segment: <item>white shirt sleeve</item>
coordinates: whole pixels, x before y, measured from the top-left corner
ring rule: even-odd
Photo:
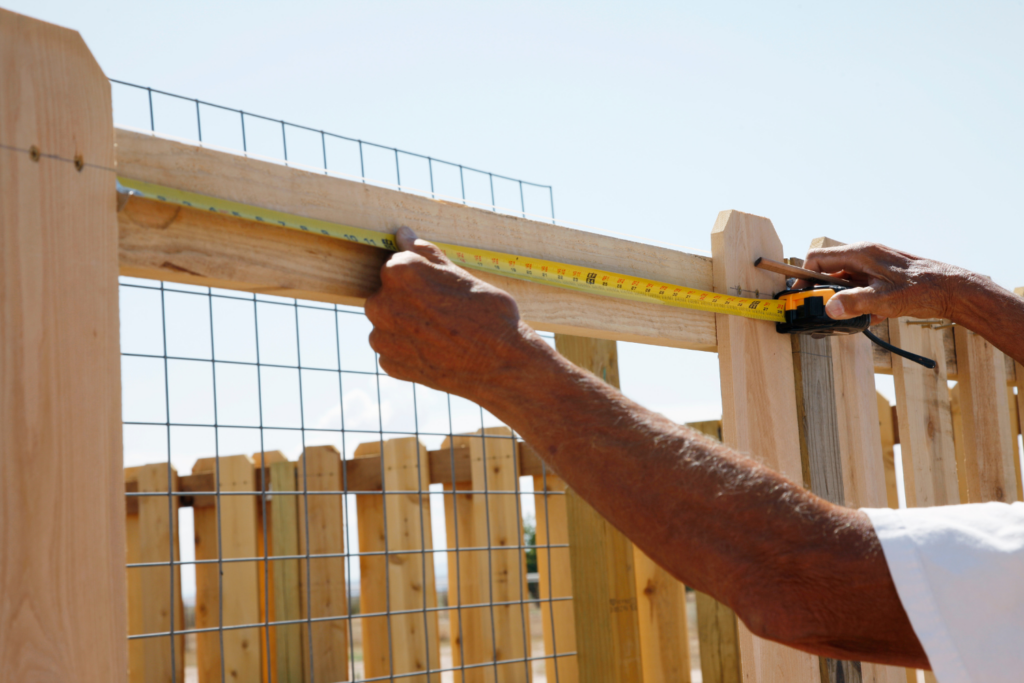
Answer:
[[[939,683],[998,683],[1024,680],[1024,503],[989,503],[906,509],[865,509],[880,540],[894,584],[912,625],[928,657]]]

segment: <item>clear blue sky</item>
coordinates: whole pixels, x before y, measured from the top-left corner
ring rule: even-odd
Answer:
[[[826,235],[845,241],[873,240],[975,269],[1007,287],[1024,286],[1024,245],[1020,204],[1024,174],[1024,2],[702,2],[485,2],[220,2],[132,3],[7,0],[6,7],[80,30],[108,76],[554,185],[558,218],[630,235],[703,249],[718,210],[733,208],[771,217],[790,255],[801,255],[812,237]],[[623,388],[678,419],[712,418],[717,411],[716,363],[710,357],[663,350],[641,352],[622,345]]]
[[[214,2],[136,3],[5,0],[4,7],[77,29],[111,77],[553,185],[558,218],[632,236],[704,249],[717,212],[734,208],[772,218],[789,255],[801,256],[812,237],[877,241],[984,272],[1006,287],[1024,286],[1024,240],[1020,207],[1024,175],[1024,2],[844,2],[629,2]],[[620,345],[622,384],[628,394],[679,421],[717,418],[721,413],[715,355]],[[126,391],[150,386],[126,371]],[[878,384],[892,398],[891,379]]]

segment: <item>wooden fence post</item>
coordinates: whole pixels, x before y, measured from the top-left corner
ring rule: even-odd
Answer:
[[[566,497],[579,677],[585,681],[622,682],[642,680],[644,671],[636,587],[636,556],[632,543],[569,488]],[[614,386],[619,387],[616,342],[556,334],[556,348],[567,359]]]
[[[546,655],[577,651],[573,601],[545,601],[554,598],[572,597],[572,578],[569,548],[548,548],[544,546],[568,544],[569,538],[566,499],[567,484],[549,470],[543,475],[534,475],[536,522],[536,545],[542,630]],[[552,682],[579,683],[577,655],[553,657],[545,661],[546,679]],[[556,492],[563,495],[549,495]]]
[[[347,616],[348,612],[346,577],[344,562],[344,531],[343,494],[308,495],[299,504],[299,525],[300,555],[333,555],[300,560],[300,588],[303,619]],[[302,625],[303,655],[307,681],[348,681],[348,619],[327,619]],[[341,460],[339,452],[332,446],[306,447],[297,468],[299,490],[310,492],[342,491]]]
[[[78,33],[0,9],[0,475],[5,487],[0,499],[0,653],[4,680],[90,680],[121,683],[127,680],[125,530],[118,308],[118,234],[116,221],[113,131],[110,85]]]
[[[250,562],[206,563],[196,565],[196,628],[206,628],[259,623],[259,599],[256,561]],[[211,497],[212,504],[194,508],[195,554],[197,560],[211,560],[250,557],[256,557],[257,547],[256,495],[226,495],[218,498]],[[261,680],[260,628],[205,632],[197,634],[197,664],[200,682],[217,681],[223,674],[232,680],[257,681]],[[247,456],[237,455],[215,458],[200,458],[193,467],[192,474],[213,473],[216,481],[219,468],[219,492],[252,492],[256,490],[255,471]],[[221,662],[221,641],[225,658]],[[218,515],[220,534],[218,538]]]
[[[736,316],[717,315],[718,351],[722,389],[724,442],[798,482],[803,478],[791,342],[769,325]],[[783,247],[769,219],[732,211],[721,212],[712,231],[713,276],[715,292],[750,297],[769,297],[786,286],[783,276],[755,268],[753,262],[758,256],[782,261]],[[801,683],[820,680],[818,660],[811,655],[756,637],[741,623],[739,629],[742,674],[749,683],[779,680]]]
[[[807,335],[794,335],[792,339],[798,414],[800,418],[801,454],[807,484],[814,493],[836,504],[851,507],[886,507],[888,499],[874,376],[874,365],[871,342],[861,334],[815,339]],[[821,681],[904,681],[904,669],[879,665],[821,658]],[[842,246],[841,242],[823,236],[812,241],[811,248]]]
[[[966,477],[967,502],[981,502],[994,501],[1011,502],[1017,500],[1016,468],[1013,461],[1015,450],[1011,441],[1006,387],[1007,378],[1003,354],[985,339],[958,324],[954,329],[955,333],[959,380],[958,384],[960,409],[963,428],[963,471]]]
[[[431,609],[438,607],[432,554],[422,555],[414,551],[433,548],[429,499],[429,464],[426,450],[415,437],[385,440],[382,461],[384,495],[372,494],[357,496],[357,507],[360,553],[391,551],[398,555],[360,555],[360,611],[367,614],[380,612]],[[393,615],[389,617],[363,618],[363,656],[366,679],[440,669],[437,611]],[[381,457],[381,442],[362,443],[355,451],[355,458]],[[403,680],[419,683],[440,683],[441,673],[423,674],[416,676],[403,676]]]

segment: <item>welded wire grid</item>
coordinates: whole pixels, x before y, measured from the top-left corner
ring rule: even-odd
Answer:
[[[545,660],[552,659],[557,680],[559,658],[576,654],[560,651],[554,636],[550,655],[540,643],[539,605],[545,601],[554,633],[554,603],[571,597],[536,598],[521,589],[528,577],[518,576],[519,599],[496,602],[491,571],[486,602],[428,607],[426,590],[420,608],[391,610],[389,586],[386,611],[367,614],[359,612],[359,557],[384,556],[419,553],[425,586],[427,562],[433,561],[439,596],[462,596],[461,585],[448,586],[447,554],[453,549],[457,565],[466,551],[485,552],[491,565],[490,502],[494,496],[515,496],[519,545],[501,545],[500,551],[546,553],[548,566],[553,566],[552,551],[566,545],[525,543],[525,523],[535,518],[532,477],[518,478],[515,490],[494,490],[470,491],[453,486],[447,492],[437,484],[411,491],[359,491],[358,495],[416,495],[430,505],[434,546],[412,551],[358,552],[355,497],[345,476],[339,491],[309,491],[304,458],[298,472],[301,533],[306,537],[305,552],[295,555],[271,555],[267,544],[253,557],[224,557],[220,505],[229,496],[252,496],[262,511],[262,539],[267,539],[267,506],[272,498],[290,493],[266,490],[267,476],[259,477],[261,491],[221,491],[221,456],[237,453],[256,454],[254,466],[264,474],[266,453],[277,449],[295,461],[308,446],[335,445],[344,460],[352,460],[357,444],[384,440],[410,435],[435,451],[445,439],[501,424],[480,407],[458,397],[395,380],[381,372],[366,337],[371,326],[358,308],[130,278],[121,278],[121,328],[125,465],[166,463],[167,492],[130,492],[126,495],[167,497],[171,561],[128,563],[129,573],[156,567],[170,568],[167,595],[170,615],[177,601],[194,602],[197,566],[217,564],[218,585],[217,626],[176,628],[172,616],[169,630],[131,634],[130,640],[166,638],[173,678],[177,679],[176,639],[192,644],[199,633],[218,633],[222,682],[233,679],[225,669],[224,633],[237,629],[260,628],[261,646],[271,651],[271,628],[301,624],[310,630],[319,622],[342,620],[348,622],[349,680],[395,680],[431,672],[448,680],[454,672],[489,666],[497,679],[499,666],[522,665],[526,675],[543,681]],[[462,627],[464,619],[451,620],[450,612],[484,607],[490,611],[492,652],[496,652],[495,608],[505,604],[520,607],[524,657],[471,663],[452,661],[451,640],[465,643],[464,633],[451,633],[441,661],[427,661],[423,671],[398,673],[392,669],[389,675],[366,679],[362,672],[362,620],[385,617],[388,624],[388,650],[392,654],[391,616],[422,613],[426,640],[428,614]],[[341,557],[345,564],[346,614],[286,620],[270,620],[270,563],[302,559],[306,605],[311,603],[310,560]],[[230,563],[256,563],[262,577],[263,620],[242,624],[224,623],[224,567]],[[344,512],[343,553],[309,553],[309,499],[315,495],[341,496]],[[460,542],[456,518],[454,538],[447,538],[443,495],[451,496],[455,515],[454,495],[483,495],[487,520],[487,546],[473,547]],[[196,560],[192,542],[193,508],[175,506],[175,497],[214,496],[217,528],[217,559]],[[171,492],[172,474],[188,475],[197,458],[214,457],[214,491]],[[318,681],[312,638],[305,638],[305,681]],[[196,680],[190,659],[191,648],[186,647],[186,680]],[[153,91],[145,88],[150,122],[154,126]],[[183,595],[176,595],[174,567],[179,568]],[[541,499],[546,510],[549,496],[564,495],[544,488]],[[196,124],[201,127],[201,106],[216,106],[196,101]],[[427,538],[422,504],[419,519],[421,538]],[[494,179],[512,180],[488,173],[493,206]],[[486,443],[504,436],[489,435],[482,440],[486,467]],[[394,152],[396,176],[400,173],[400,149]],[[240,113],[241,128],[255,114]],[[282,145],[286,145],[287,124],[281,123]],[[274,671],[264,671],[264,681],[274,681]],[[471,169],[456,165],[463,180]],[[523,199],[524,181],[515,180]],[[359,141],[360,164],[365,144]],[[418,469],[429,466],[418,457]]]
[[[555,213],[552,187],[413,152],[220,105],[110,78],[114,102],[115,124],[202,143],[383,186],[432,197],[453,200],[499,212],[555,222]]]

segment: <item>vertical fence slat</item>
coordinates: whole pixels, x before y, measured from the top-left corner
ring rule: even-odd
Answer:
[[[361,610],[365,613],[412,610],[437,607],[437,597],[432,556],[402,552],[433,548],[429,502],[429,469],[426,449],[414,437],[386,440],[383,451],[384,489],[390,492],[387,496],[373,495],[356,496],[359,519],[360,552],[401,552],[387,558],[380,556],[361,556]],[[423,612],[365,619],[374,623],[363,633],[365,674],[367,678],[411,673],[439,668],[440,655],[437,612],[428,612],[425,626]],[[371,442],[358,446],[355,457],[377,457],[380,453],[380,442]],[[440,673],[402,677],[416,683],[440,682]],[[384,536],[384,507],[387,515],[388,533]],[[387,619],[390,623],[391,642],[389,650]]]
[[[299,517],[300,554],[332,554],[336,556],[300,560],[300,591],[302,603],[302,619],[345,616],[348,612],[344,559],[341,555],[344,551],[343,495],[339,494],[308,495],[304,504],[300,502]],[[303,656],[306,668],[306,681],[348,681],[348,624],[346,619],[330,619],[302,625]],[[341,460],[339,452],[332,446],[306,447],[298,467],[298,487],[303,490],[303,475],[309,492],[324,491],[342,491]],[[312,677],[308,670],[310,656],[313,660]],[[306,517],[308,507],[308,525]]]
[[[966,502],[1004,501],[1011,502],[1017,499],[1016,469],[1013,462],[1014,449],[1011,443],[1008,406],[1006,393],[1007,379],[1003,354],[984,338],[957,324],[955,332],[959,380],[958,384],[961,415],[963,427],[964,460],[968,497]]]
[[[717,315],[718,351],[722,390],[724,443],[741,451],[755,454],[762,463],[796,481],[803,480],[791,342],[768,325],[736,316]],[[783,276],[752,267],[758,256],[781,261],[784,255],[781,243],[770,220],[734,211],[720,213],[712,232],[713,276],[716,292],[746,296],[769,296],[785,287]],[[810,681],[820,677],[817,658],[773,642],[757,639],[741,622],[739,632],[743,677],[750,683],[775,680]]]
[[[489,495],[485,506],[482,495],[474,510],[476,546],[489,546],[489,567],[483,585],[487,600],[503,603],[513,603],[528,598],[522,528],[517,496],[506,494]],[[478,491],[516,491],[518,475],[517,448],[508,427],[494,427],[481,430],[480,434],[496,436],[500,438],[471,438],[469,442],[473,488]],[[529,626],[525,621],[526,608],[520,604],[506,604],[493,607],[495,659],[512,660],[528,657],[530,653]],[[530,681],[529,667],[521,663],[498,666],[498,680],[504,682]]]
[[[945,356],[942,333],[922,325],[910,325],[905,317],[889,320],[890,336],[893,344],[909,351],[935,360],[938,366],[933,371],[894,355],[892,359],[905,494],[908,508],[955,504],[960,502],[952,417],[947,379]]]
[[[642,680],[643,658],[636,591],[635,563],[632,543],[569,488],[566,496],[578,662],[581,680],[610,683]],[[611,341],[556,334],[556,349],[571,362],[589,371],[615,387],[619,387],[616,345]]]
[[[295,556],[300,553],[298,513],[299,497],[294,495],[275,495],[268,504],[269,522],[267,526],[270,537],[268,543],[270,556]],[[271,593],[272,619],[278,621],[301,619],[301,597],[300,564],[296,559],[271,561]],[[274,673],[272,680],[278,683],[302,683],[305,661],[301,637],[301,626],[294,624],[271,627]],[[296,462],[280,461],[269,464],[270,476],[270,489],[274,492],[296,492]]]
[[[457,507],[459,548],[491,548],[486,551],[460,550],[457,557],[449,551],[449,602],[450,606],[496,602],[516,602],[527,597],[525,554],[520,547],[522,543],[518,509],[514,495],[472,493],[446,497],[446,517],[449,547],[453,549],[455,538],[454,513]],[[523,620],[525,609],[518,604],[451,610],[453,660],[455,666],[484,663],[499,660],[519,659],[529,656],[529,627]],[[468,486],[459,483],[458,488],[472,487],[472,491],[514,491],[518,474],[515,458],[516,450],[508,427],[486,428],[481,433],[497,438],[463,435],[450,440],[454,447],[469,447],[472,479]],[[499,682],[529,681],[528,666],[518,662],[494,667],[476,667],[465,671],[465,682],[495,681],[495,668]],[[442,449],[450,447],[447,439]],[[528,637],[524,643],[524,626]]]
[[[180,631],[184,626],[179,567],[145,567],[128,569],[128,593],[129,597],[128,628],[129,635],[170,631],[172,612],[175,630]],[[134,498],[127,517],[127,563],[168,562],[170,557],[170,528],[168,516],[168,499],[163,496]],[[184,681],[184,636],[176,636],[173,667],[171,659],[171,649],[167,637],[141,639],[129,641],[129,680],[133,683]],[[153,464],[125,469],[125,482],[134,484],[136,491],[158,493],[167,492],[167,464]],[[174,544],[174,561],[179,559],[177,517],[175,513]],[[178,491],[178,477],[176,471],[172,475],[172,491]],[[174,580],[174,604],[170,609],[170,580]],[[175,496],[171,501],[176,514],[179,499]]]
[[[895,428],[893,416],[893,408],[882,394],[876,392],[876,401],[880,431],[886,486],[886,492],[887,508],[898,509],[898,494],[895,467]]]
[[[356,495],[356,510],[359,548],[360,584],[360,614],[379,614],[387,611],[387,559],[384,555],[364,553],[383,553],[387,547],[385,533],[383,496],[375,494]],[[391,651],[389,645],[388,620],[387,616],[361,617],[361,634],[365,676],[389,675]],[[377,457],[380,452],[380,441],[359,444],[354,453],[355,459]]]
[[[687,683],[691,680],[686,605],[686,587],[634,546],[634,568],[644,683],[667,683],[672,682]]]
[[[695,601],[701,670],[704,683],[737,683],[741,680],[739,647],[737,625],[737,618],[733,610],[706,594],[695,590]],[[687,426],[718,441],[722,441],[722,420],[717,420],[687,423]]]
[[[219,627],[222,610],[224,626],[258,623],[259,619],[259,596],[256,561],[200,564],[196,565],[196,628]],[[219,509],[221,535],[218,541],[218,508],[216,503],[194,508],[195,550],[197,559],[214,560],[218,558],[218,542],[224,559],[257,556],[257,496],[220,496]],[[261,658],[258,628],[207,632],[197,634],[197,664],[200,683],[215,683],[222,678],[221,639],[224,653],[223,671],[228,680],[257,681],[261,679]],[[248,457],[244,455],[219,457],[219,491],[224,492],[256,491],[255,471]],[[197,461],[192,470],[193,474],[216,473],[218,466],[215,458],[204,458]],[[219,593],[222,580],[224,593]]]
[[[548,598],[572,597],[572,579],[569,548],[544,548],[549,544],[555,545],[569,544],[566,495],[543,495],[543,491],[565,493],[568,487],[561,479],[549,471],[546,476],[534,475],[536,522],[536,532],[539,596],[541,600],[541,623],[546,656],[576,651],[576,636],[572,601],[543,602]],[[575,683],[579,681],[577,656],[568,656],[545,660],[546,679],[550,682]]]
[[[172,617],[175,630],[180,631],[184,626],[180,566],[141,568],[132,571],[140,572],[143,633],[170,631]],[[173,517],[173,540],[171,534],[168,499],[162,496],[147,496],[138,498],[138,522],[139,562],[166,562],[180,559],[177,516],[180,500],[176,495],[170,499]],[[184,636],[175,636],[173,666],[168,638],[144,639],[144,664],[147,681],[176,681],[180,683],[184,680]],[[161,493],[178,490],[178,474],[172,470],[169,490],[167,464],[152,464],[139,467],[136,480],[139,492]],[[174,604],[170,605],[170,587],[172,580],[174,585]],[[173,558],[170,551],[173,542]]]
[[[737,619],[733,610],[706,594],[696,591],[696,600],[702,679],[704,683],[741,683],[740,660]]]
[[[458,609],[458,605],[473,604],[481,601],[478,588],[481,575],[480,564],[486,560],[480,552],[461,550],[474,546],[473,495],[457,491],[471,489],[471,482],[457,482],[453,484],[443,484],[446,492],[444,496],[447,546],[449,623],[453,666],[457,667],[474,662],[478,656],[473,650],[483,626],[484,612],[480,609]],[[468,683],[486,680],[484,674],[478,669],[467,669],[464,677],[461,669],[454,672],[454,683]],[[444,440],[442,450],[465,446],[464,436]]]

